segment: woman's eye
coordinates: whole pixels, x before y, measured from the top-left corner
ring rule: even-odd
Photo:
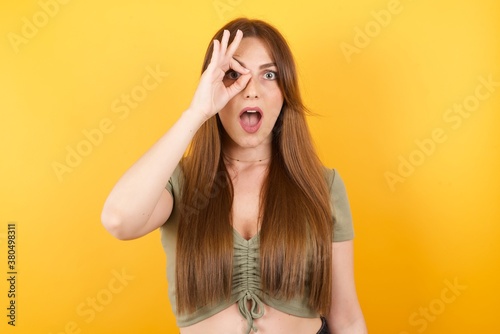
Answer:
[[[273,71],[269,71],[264,74],[265,79],[270,80],[275,80],[277,77],[277,73]]]
[[[237,80],[241,74],[233,70],[229,70],[231,71],[226,72],[225,76],[229,79],[233,80]]]

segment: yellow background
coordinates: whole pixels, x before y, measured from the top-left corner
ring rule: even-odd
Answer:
[[[309,118],[314,138],[324,164],[338,169],[346,182],[355,222],[355,266],[358,291],[370,333],[392,334],[495,333],[500,330],[498,319],[500,245],[499,172],[500,88],[497,84],[469,115],[446,121],[453,104],[472,103],[481,77],[499,83],[500,4],[497,0],[432,1],[428,0],[290,1],[237,0],[169,1],[80,1],[2,1],[0,15],[0,143],[1,147],[0,262],[0,333],[58,334],[63,333],[177,333],[168,302],[165,263],[158,231],[136,241],[124,242],[113,239],[100,224],[101,205],[118,177],[169,128],[189,103],[197,83],[203,55],[213,33],[228,20],[240,15],[267,20],[277,26],[288,39],[298,64],[305,102],[318,116]],[[17,222],[17,327],[7,326],[7,223]],[[411,159],[419,165],[391,186],[386,174],[397,175],[401,159]],[[121,97],[132,92],[142,100],[127,115]],[[163,73],[154,89],[140,88],[150,72],[156,69]],[[78,148],[87,154],[69,168],[66,161],[69,150]],[[83,132],[101,127],[108,132],[101,137],[94,131],[94,145],[90,146]],[[427,154],[419,153],[416,141],[427,142]],[[441,132],[440,142],[429,143],[435,129]],[[26,22],[36,22],[40,27],[30,31]],[[345,54],[346,45],[357,48],[355,53]],[[360,30],[368,29],[369,37],[360,37]],[[478,90],[483,98],[488,91],[484,86]],[[447,284],[461,285],[454,293]],[[43,14],[40,2],[51,15]],[[55,171],[54,165],[68,167]]]

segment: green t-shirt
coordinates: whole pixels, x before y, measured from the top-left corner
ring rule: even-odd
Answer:
[[[234,244],[233,275],[233,285],[230,299],[221,301],[218,305],[201,307],[191,314],[184,314],[180,315],[176,313],[175,274],[176,242],[180,213],[179,206],[180,200],[180,182],[182,178],[182,170],[178,165],[166,187],[175,200],[171,215],[167,221],[161,228],[161,241],[167,257],[167,277],[169,288],[168,295],[179,327],[185,327],[206,319],[232,305],[237,303],[241,314],[246,318],[249,326],[248,331],[253,327],[253,320],[261,317],[264,309],[262,303],[281,311],[295,316],[312,318],[319,317],[317,313],[308,307],[308,300],[304,297],[298,297],[292,300],[281,301],[271,297],[260,287],[259,246],[260,233],[248,240],[245,239],[233,228]],[[333,228],[333,242],[350,240],[354,237],[350,207],[343,181],[335,170],[325,168],[326,178],[329,186],[332,212],[335,222]],[[246,306],[250,303],[251,307]]]

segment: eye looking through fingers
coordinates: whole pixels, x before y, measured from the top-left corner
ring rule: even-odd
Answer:
[[[225,73],[225,78],[228,79],[233,80],[237,80],[241,75],[241,73],[235,71],[231,69]]]
[[[226,79],[233,80],[237,80],[242,74],[232,69],[229,69],[225,74],[224,78]],[[263,78],[266,80],[277,80],[278,78],[278,73],[275,71],[268,71],[264,73]]]

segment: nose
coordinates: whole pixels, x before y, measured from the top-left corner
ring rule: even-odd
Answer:
[[[243,91],[244,97],[247,99],[255,99],[259,98],[258,89],[257,84],[253,77],[251,77],[244,90]]]

